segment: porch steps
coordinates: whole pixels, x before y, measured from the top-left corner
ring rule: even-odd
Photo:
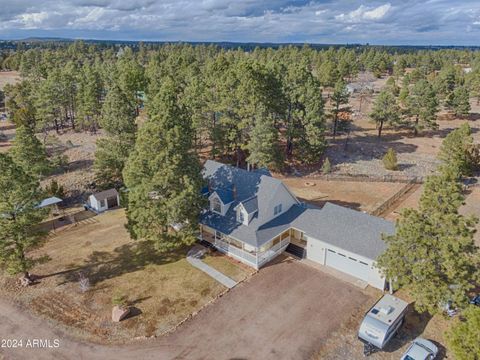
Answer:
[[[291,243],[287,246],[286,251],[287,252],[301,259],[305,258],[306,254],[306,253],[305,249],[297,245]]]

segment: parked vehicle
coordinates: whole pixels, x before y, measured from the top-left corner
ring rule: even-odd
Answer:
[[[411,344],[405,353],[402,355],[401,360],[434,360],[438,353],[438,347],[430,341],[422,338],[416,338]]]
[[[364,343],[368,354],[372,352],[371,345],[378,349],[382,349],[393,337],[401,326],[403,322],[408,307],[408,303],[400,299],[388,294],[386,294],[367,312],[360,326],[358,333],[358,338]]]
[[[480,295],[478,295],[474,296],[470,301],[470,304],[478,306],[480,306]]]

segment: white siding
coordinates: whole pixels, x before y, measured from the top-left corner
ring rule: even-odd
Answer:
[[[280,184],[277,188],[275,192],[272,196],[269,204],[265,204],[265,206],[258,210],[263,212],[260,216],[264,221],[266,223],[276,217],[279,216],[289,210],[291,206],[298,203],[297,199],[291,194],[283,184]],[[274,216],[274,207],[282,203],[282,212]],[[261,206],[261,204],[258,205]]]

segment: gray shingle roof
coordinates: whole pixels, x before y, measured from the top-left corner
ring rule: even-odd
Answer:
[[[109,189],[101,192],[95,193],[92,195],[99,201],[105,200],[105,199],[118,196],[118,193],[116,189]]]
[[[263,221],[262,212],[262,207],[271,202],[279,186],[284,186],[281,181],[260,173],[247,171],[208,160],[205,165],[205,177],[211,179],[217,184],[228,185],[234,183],[237,189],[237,196],[224,217],[206,210],[202,215],[201,223],[258,248],[291,227],[303,232],[308,236],[370,259],[374,260],[385,250],[386,245],[382,239],[382,234],[393,234],[395,230],[394,223],[374,216],[330,203],[325,204],[323,208],[302,204],[295,205],[279,216],[268,222]],[[254,208],[255,200],[258,210],[248,226],[241,224],[236,221],[235,207],[241,202],[250,209]]]
[[[231,203],[234,199],[233,192],[231,189],[221,188],[218,188],[214,189],[214,191],[219,197],[223,203],[223,204],[227,204]]]
[[[241,203],[244,208],[247,212],[248,214],[252,214],[258,211],[258,199],[256,196],[249,199],[242,201]]]
[[[330,203],[326,203],[322,209],[310,207],[299,216],[292,222],[292,226],[302,231],[307,235],[340,248],[365,257],[374,260],[386,249],[386,245],[382,238],[382,233],[390,235],[395,233],[395,228],[394,223],[375,216],[340,206]]]

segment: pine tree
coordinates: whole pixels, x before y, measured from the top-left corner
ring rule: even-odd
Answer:
[[[15,136],[11,150],[11,155],[15,162],[21,166],[24,170],[26,172],[37,177],[48,174],[51,169],[47,156],[46,150],[30,128],[24,126],[20,126],[16,130]]]
[[[455,89],[453,93],[453,100],[451,101],[452,107],[454,111],[456,116],[468,116],[469,112],[470,112],[471,108],[469,101],[469,93],[468,89],[464,86],[460,86]]]
[[[379,94],[373,105],[372,112],[370,113],[370,117],[376,124],[378,131],[378,137],[380,137],[385,123],[393,126],[398,124],[400,119],[399,114],[400,110],[397,104],[396,99],[392,92],[388,88],[382,90]]]
[[[193,150],[193,133],[191,121],[187,111],[178,104],[179,90],[172,79],[168,78],[163,82],[158,94],[154,97],[152,107],[155,111],[140,129],[135,147],[127,162],[123,173],[126,185],[129,189],[129,194],[127,214],[128,220],[128,228],[132,237],[155,240],[160,248],[166,248],[192,242],[204,200],[201,194],[203,179],[201,173],[201,166]],[[178,231],[171,230],[174,226]]]
[[[97,131],[99,119],[101,112],[102,83],[100,74],[97,69],[92,66],[84,65],[80,73],[80,77],[78,93],[77,97],[78,101],[77,105],[80,124],[84,130],[90,130],[93,134]]]
[[[343,81],[340,81],[336,83],[333,94],[332,94],[331,98],[333,109],[331,110],[333,119],[333,137],[337,136],[337,131],[338,119],[339,113],[350,112],[350,108],[348,107],[342,108],[342,105],[348,104],[349,100],[349,95],[347,87]]]
[[[460,215],[458,209],[463,200],[459,185],[455,177],[442,174],[428,179],[425,185],[425,189],[420,200],[419,210],[409,209],[403,210],[400,218],[397,222],[395,235],[383,236],[388,248],[377,260],[378,265],[387,278],[393,280],[397,286],[405,286],[409,291],[415,300],[415,308],[420,311],[428,311],[431,315],[441,311],[440,305],[450,300],[457,306],[465,305],[466,295],[473,287],[472,283],[480,278],[478,268],[480,258],[473,238],[477,219]]]
[[[318,162],[325,150],[326,146],[325,134],[326,124],[324,109],[324,103],[319,85],[319,84],[315,79],[311,78],[306,87],[303,114],[301,121],[301,127],[302,131],[299,137],[299,145],[302,161],[308,163],[313,163]]]
[[[101,111],[100,126],[106,131],[108,135],[120,136],[126,134],[134,134],[136,131],[135,117],[136,118],[135,110],[128,98],[118,86],[112,85],[108,90],[107,94],[103,103]]]
[[[264,112],[260,112],[258,116],[255,117],[255,123],[252,131],[250,135],[250,141],[248,145],[249,154],[247,161],[251,164],[260,167],[264,167],[276,169],[280,169],[282,161],[281,154],[279,147],[278,131],[274,124],[273,119]]]
[[[25,277],[30,278],[28,272],[35,263],[34,259],[28,257],[28,251],[32,249],[41,239],[41,234],[35,228],[45,216],[45,212],[36,208],[41,198],[41,190],[40,192],[38,181],[24,171],[21,166],[17,165],[9,155],[0,153],[0,192],[2,195],[0,198],[0,263],[5,266],[6,270],[11,274],[23,273]]]
[[[413,128],[414,130],[414,134],[417,135],[419,131],[426,128],[435,129],[439,126],[436,122],[438,107],[438,101],[434,89],[427,81],[422,79],[415,84],[406,98],[407,110],[408,116],[414,118]]]
[[[471,134],[471,129],[468,123],[464,123],[457,129],[450,132],[443,141],[438,156],[438,158],[444,162],[444,166],[451,168],[457,175],[458,177],[471,175],[473,169],[478,166],[478,163],[472,162],[477,159],[471,157],[471,152],[473,145],[473,138]]]
[[[135,109],[133,104],[123,92],[117,86],[113,85],[109,90],[106,96],[102,109],[102,116],[100,120],[100,125],[104,128],[109,137],[97,140],[97,148],[95,156],[94,168],[97,182],[100,188],[108,188],[112,187],[119,188],[123,186],[123,178],[122,174],[125,164],[130,153],[134,147],[137,127],[135,121]]]
[[[457,360],[476,360],[480,359],[480,308],[473,305],[470,305],[455,321],[445,335],[448,346],[448,348],[453,354]]]

